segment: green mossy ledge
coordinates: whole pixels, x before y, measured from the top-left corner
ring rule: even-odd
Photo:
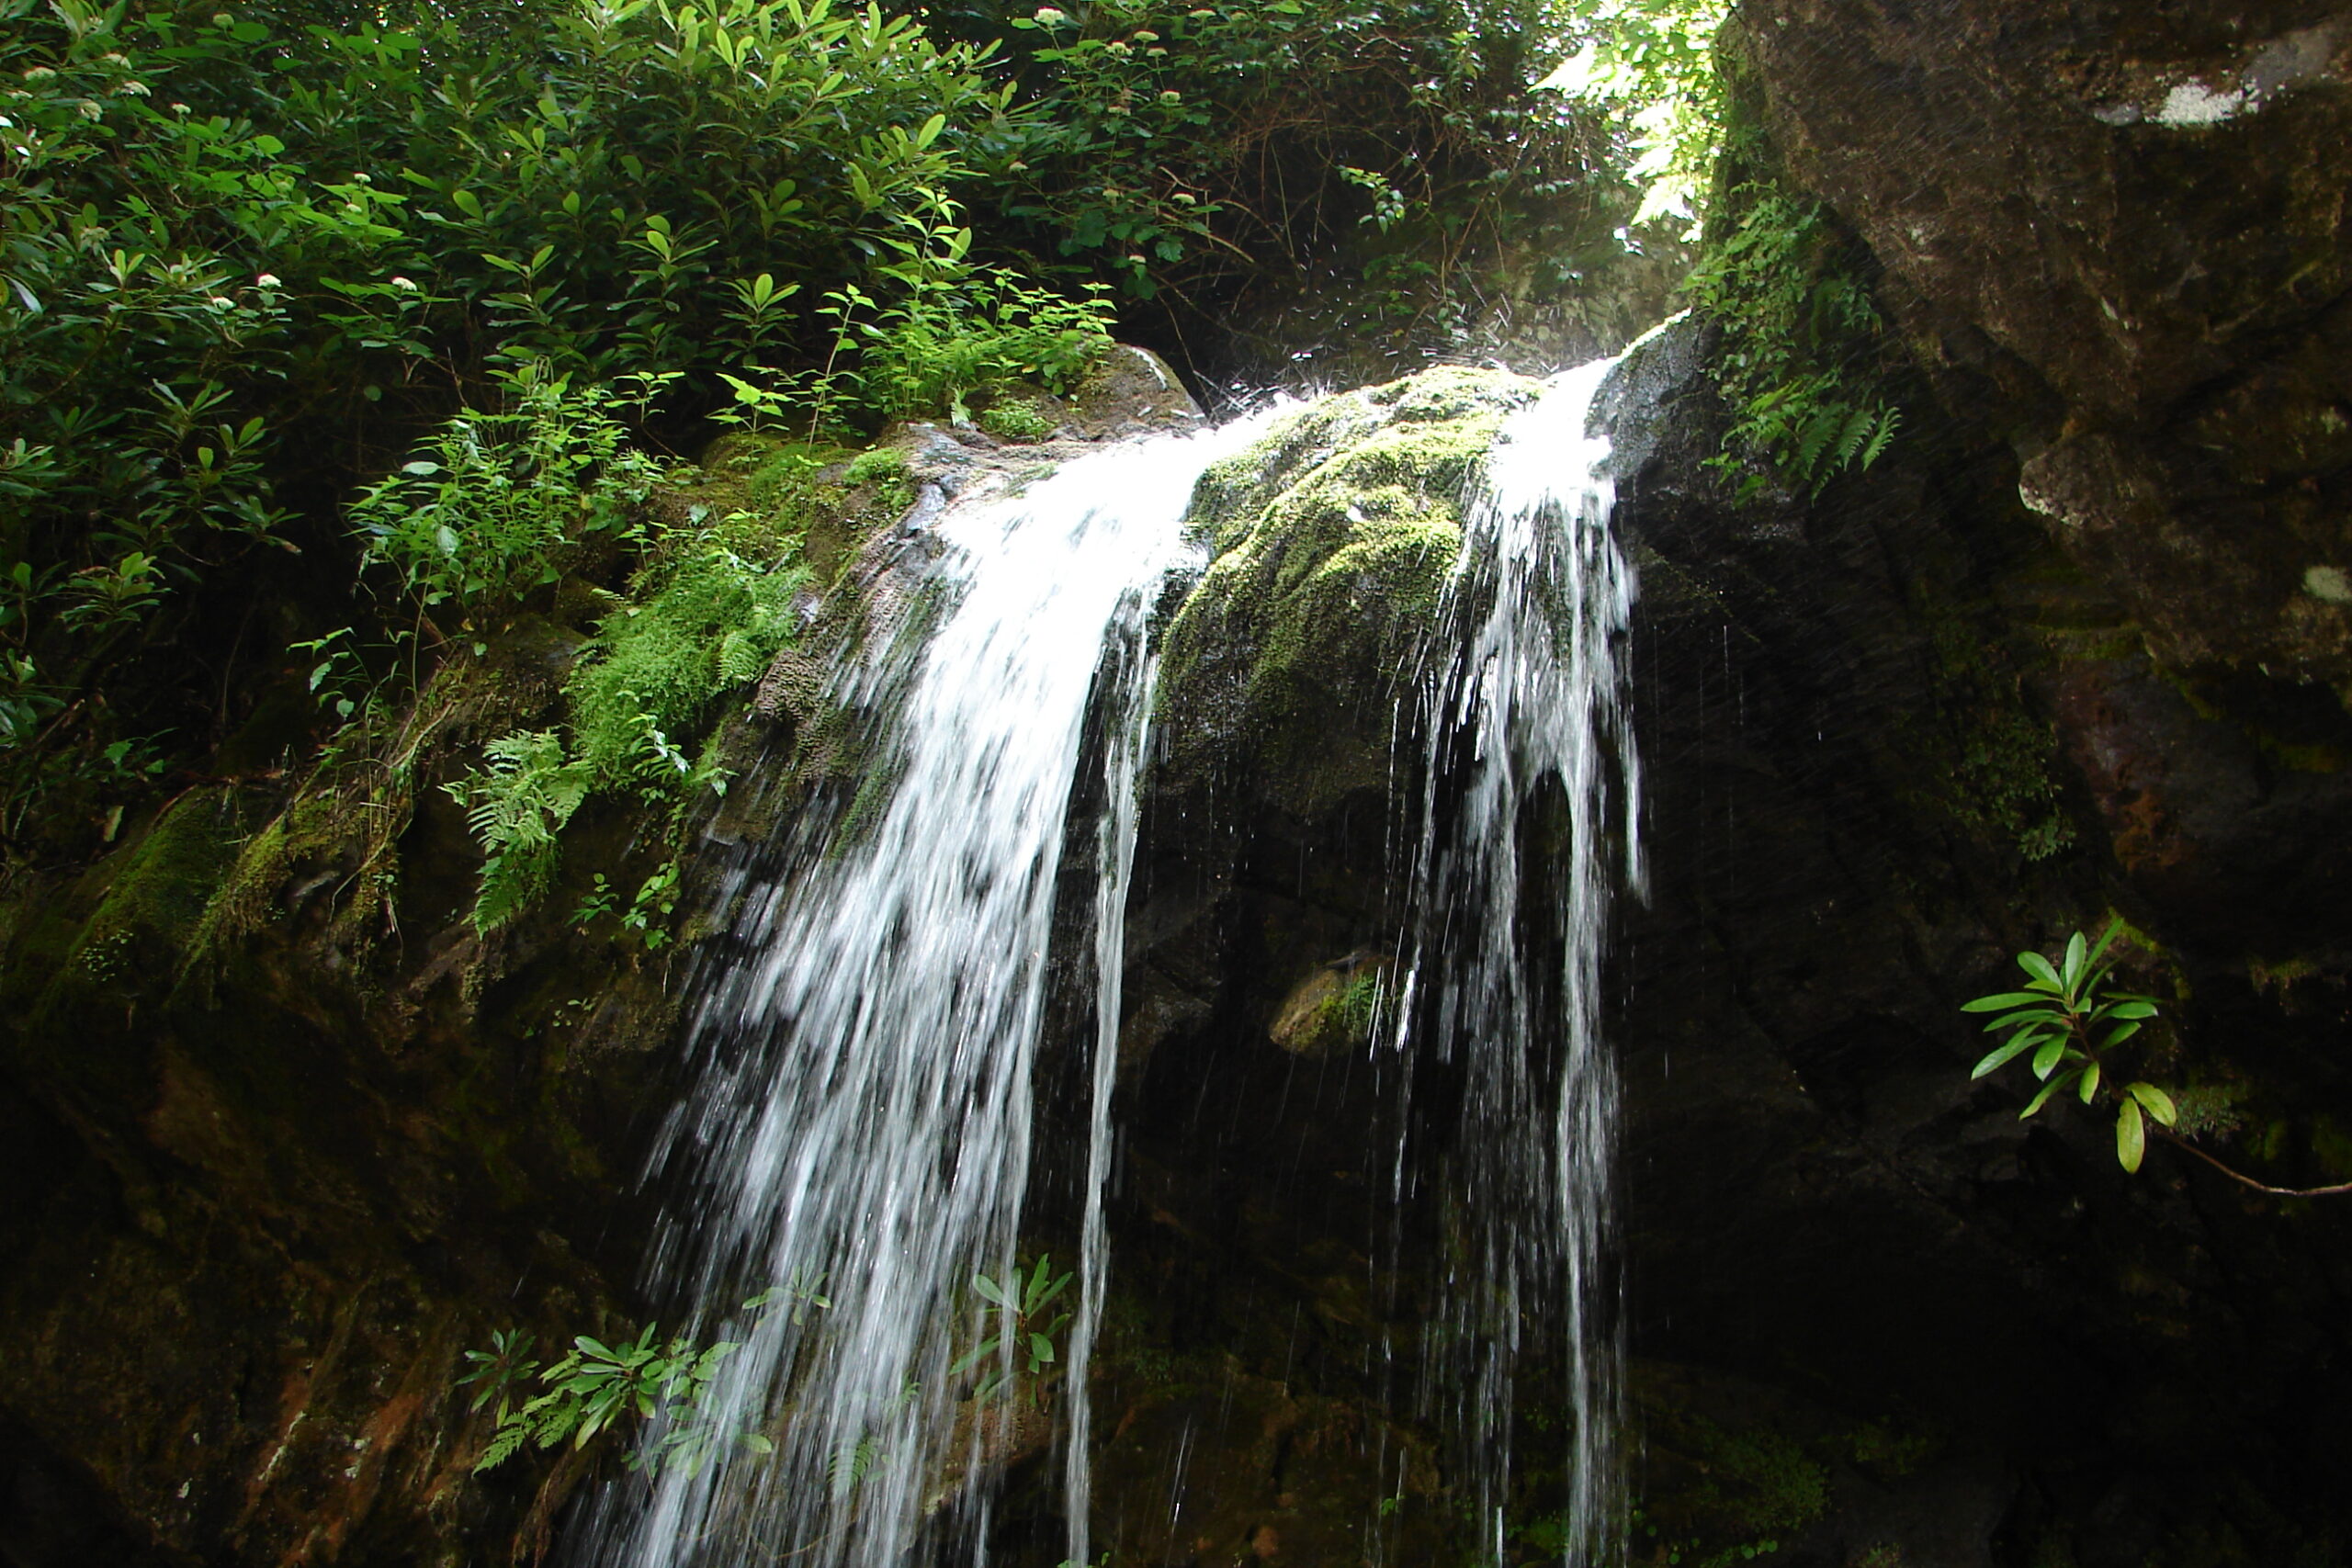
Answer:
[[[1179,789],[1237,784],[1242,771],[1264,800],[1302,818],[1317,818],[1351,792],[1386,787],[1393,701],[1413,671],[1461,547],[1464,498],[1504,417],[1539,394],[1542,383],[1504,371],[1443,367],[1385,385],[1329,397],[1283,419],[1253,446],[1210,468],[1198,489],[1188,524],[1212,558],[1167,627],[1157,721],[1169,747],[1162,783]]]

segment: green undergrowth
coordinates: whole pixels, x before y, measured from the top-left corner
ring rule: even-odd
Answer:
[[[309,781],[246,843],[207,908],[194,947],[206,949],[279,917],[288,885],[324,887],[324,935],[349,950],[373,946],[410,915],[447,908],[439,888],[406,889],[402,841],[435,787],[458,805],[484,859],[467,899],[477,933],[486,936],[512,923],[568,881],[582,889],[569,919],[576,928],[650,953],[674,942],[682,840],[693,818],[726,792],[726,699],[756,682],[799,637],[815,601],[813,557],[834,570],[868,530],[903,513],[913,490],[901,453],[738,432],[716,444],[702,468],[670,474],[642,496],[618,497],[608,509],[560,497],[545,508],[571,521],[534,534],[532,570],[500,575],[473,571],[465,558],[486,533],[469,525],[468,489],[444,483],[450,464],[435,459],[414,499],[442,510],[457,547],[443,563],[401,575],[423,610],[461,615],[414,697],[402,698],[398,669],[335,701],[350,716],[331,737]],[[563,846],[576,817],[600,800],[613,820],[589,837],[625,861],[563,875]],[[589,485],[615,471],[638,483],[639,466],[606,463],[584,475]],[[386,486],[382,509],[395,529],[400,490]],[[505,469],[494,446],[472,460],[476,469]],[[314,696],[323,705],[339,688],[314,676]]]
[[[1190,524],[1215,558],[1170,627],[1159,698],[1179,750],[1171,763],[1180,776],[1238,740],[1302,810],[1315,808],[1379,763],[1330,742],[1333,714],[1387,714],[1387,700],[1411,668],[1461,549],[1463,496],[1505,415],[1534,396],[1538,384],[1508,373],[1445,367],[1390,384],[1326,399],[1284,421],[1248,450],[1211,467],[1197,490]]]
[[[1739,185],[1730,195],[1731,219],[1708,246],[1684,288],[1695,310],[1723,333],[1709,367],[1734,419],[1722,451],[1708,464],[1735,477],[1743,501],[1775,484],[1815,496],[1842,472],[1871,467],[1895,438],[1902,418],[1882,374],[1885,330],[1871,292],[1873,265],[1867,250],[1839,225],[1824,204],[1793,197],[1770,182]]]
[[[686,525],[670,530],[598,623],[564,684],[560,725],[512,731],[486,743],[483,766],[445,787],[462,805],[486,855],[473,923],[484,935],[512,921],[554,885],[562,829],[592,794],[622,797],[665,827],[660,837],[674,840],[694,807],[726,789],[727,773],[705,741],[718,697],[757,679],[797,635],[800,602],[812,576],[801,558],[801,535],[774,513],[739,509],[714,518],[690,511]],[[657,929],[643,919],[649,890],[641,886],[622,919],[624,928],[648,934]]]

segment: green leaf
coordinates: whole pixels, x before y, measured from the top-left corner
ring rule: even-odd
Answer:
[[[2064,986],[2071,991],[2083,978],[2087,953],[2086,938],[2078,929],[2070,938],[2064,953],[2062,976]]]
[[[2127,1097],[2122,1100],[2117,1124],[2117,1147],[2119,1161],[2124,1170],[2135,1173],[2142,1163],[2145,1146],[2145,1130],[2140,1103],[2127,1092]]]
[[[2177,1113],[2176,1104],[2166,1093],[2154,1086],[2144,1082],[2134,1082],[2126,1086],[2125,1094],[2161,1124],[2169,1127],[2177,1124]]]
[[[2047,959],[2038,953],[2028,952],[2018,954],[2018,962],[2038,984],[2038,987],[2056,991],[2064,991],[2064,984],[2057,971]]]
[[[985,1274],[976,1274],[973,1282],[973,1289],[985,1299],[999,1305],[1011,1309],[1015,1305],[1008,1292]]]
[[[2071,1071],[2058,1075],[2044,1085],[2024,1110],[2020,1112],[2019,1120],[2029,1119],[2040,1111],[2046,1102],[2073,1078],[2075,1074]]]
[[[2154,1003],[2140,999],[2128,999],[2110,1004],[2102,1010],[2107,1015],[2117,1019],[2132,1020],[2143,1020],[2157,1016],[2158,1010]]]
[[[1001,1348],[1001,1338],[992,1337],[975,1348],[951,1366],[949,1372],[950,1377],[961,1375],[987,1357],[997,1352]]]
[[[1991,1032],[2032,1022],[2063,1023],[2065,1015],[2056,1009],[2045,1007],[2006,1015],[1984,1025],[1984,1032]]]
[[[1972,1073],[1972,1078],[1982,1078],[2020,1055],[2039,1042],[2042,1037],[2030,1034],[2021,1034],[1989,1054],[1977,1063]]]
[[[2102,1044],[2102,1049],[2114,1046],[2139,1032],[2142,1026],[2138,1021],[2120,1023],[2109,1032]]]
[[[1968,1012],[1993,1012],[2021,1006],[2048,1006],[2051,998],[2046,990],[2035,989],[1989,994],[1978,997],[1962,1004],[1961,1010]]]
[[[2079,1097],[2082,1103],[2090,1104],[2097,1093],[2101,1077],[2101,1066],[2094,1060],[2083,1070]]]
[[[2066,1043],[2063,1037],[2051,1037],[2045,1041],[2036,1052],[2031,1064],[2032,1069],[2037,1077],[2046,1079],[2066,1054]]]
[[[1023,1314],[1034,1313],[1041,1303],[1039,1294],[1044,1288],[1047,1278],[1050,1265],[1049,1255],[1040,1254],[1023,1291],[1024,1302]]]
[[[1031,1356],[1035,1362],[1048,1364],[1055,1360],[1055,1351],[1051,1340],[1043,1334],[1033,1333],[1029,1337]]]

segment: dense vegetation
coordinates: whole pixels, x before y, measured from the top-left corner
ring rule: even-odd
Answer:
[[[1524,0],[1275,0],[1275,4],[836,6],[826,0],[356,6],[310,0],[237,5],[0,1],[0,829],[12,864],[76,860],[114,839],[124,818],[207,771],[275,769],[494,625],[591,566],[616,589],[660,550],[699,559],[698,547],[648,537],[636,513],[667,451],[697,449],[714,412],[853,436],[896,414],[963,412],[963,394],[995,378],[1066,382],[1111,325],[1171,348],[1253,306],[1333,283],[1397,342],[1462,342],[1486,307],[1505,239],[1572,267],[1575,234],[1603,239],[1631,212],[1644,131],[1609,129],[1624,72],[1579,96],[1532,87],[1583,39],[1616,42],[1658,6]],[[305,724],[218,750],[291,690],[313,698]]]
[[[578,576],[641,607],[668,592],[705,601],[693,681],[573,681],[574,736],[512,737],[466,798],[509,892],[546,880],[539,851],[588,790],[695,776],[678,730],[782,637],[795,542],[704,539],[725,517],[648,527],[667,455],[695,453],[722,422],[789,428],[834,451],[899,416],[969,416],[968,397],[1013,381],[1067,390],[1115,330],[1216,370],[1280,359],[1286,332],[1329,331],[1396,350],[1483,352],[1531,294],[1593,309],[1592,270],[1695,236],[1727,109],[1717,62],[1722,0],[1107,0],[1074,6],[836,7],[831,0],[237,6],[0,0],[0,840],[10,865],[72,863],[114,841],[125,818],[201,776],[276,772],[423,685],[445,660]],[[1733,334],[1723,387],[1743,412],[1726,464],[1814,489],[1893,435],[1892,407],[1839,362],[1879,326],[1847,246],[1813,208],[1751,183],[1731,192],[1690,299]],[[1032,439],[1050,427],[1021,402],[980,402],[997,435]],[[626,666],[607,634],[589,663]]]

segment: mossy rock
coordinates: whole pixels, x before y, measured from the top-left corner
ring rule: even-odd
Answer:
[[[1238,775],[1255,781],[1272,804],[1302,817],[1317,816],[1353,791],[1385,788],[1393,700],[1410,681],[1461,548],[1464,500],[1504,417],[1539,394],[1541,383],[1502,371],[1442,367],[1394,383],[1328,398],[1284,420],[1251,447],[1210,468],[1197,490],[1190,524],[1214,558],[1169,626],[1159,701],[1160,725],[1170,742],[1167,780],[1180,788]]]

